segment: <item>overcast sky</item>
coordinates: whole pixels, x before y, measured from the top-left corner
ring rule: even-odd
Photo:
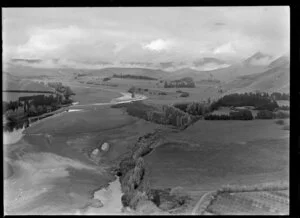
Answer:
[[[289,52],[290,25],[289,20],[289,7],[274,7],[170,7],[158,8],[154,7],[146,8],[25,8],[3,9],[3,50],[4,58],[28,58],[49,59],[56,58],[81,62],[92,63],[103,61],[116,62],[120,61],[141,62],[159,62],[192,60],[203,57],[215,57],[223,59],[232,58],[237,59],[244,58],[258,51],[277,56]]]

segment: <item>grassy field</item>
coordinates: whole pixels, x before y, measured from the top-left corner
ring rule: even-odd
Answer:
[[[284,131],[281,126],[276,124],[273,120],[235,121],[209,121],[201,120],[179,133],[169,133],[166,137],[170,142],[159,147],[149,155],[145,157],[145,161],[148,167],[151,185],[156,188],[177,187],[182,187],[187,191],[191,191],[198,192],[216,189],[225,184],[254,184],[281,180],[288,181],[289,155],[288,131]]]
[[[241,192],[223,193],[218,195],[215,199],[211,201],[209,206],[205,210],[216,215],[289,215],[289,190],[279,190],[277,191],[263,191]]]
[[[120,90],[127,91],[130,87],[135,86],[133,87],[144,89],[148,89],[148,91],[141,93],[148,97],[147,102],[158,104],[171,104],[177,102],[182,102],[199,101],[206,100],[209,98],[213,99],[219,95],[217,86],[199,85],[194,88],[164,88],[163,85],[165,83],[160,83],[159,81],[128,79],[113,78],[109,81],[105,83],[110,84],[117,84],[117,87],[110,87],[110,89],[115,90]],[[181,90],[189,93],[189,97],[180,97],[180,93],[176,93],[177,90]],[[103,88],[107,88],[107,86],[103,85],[99,82],[99,85],[85,84],[88,86]],[[168,95],[158,95],[159,92],[166,92]],[[87,82],[89,78],[81,78],[81,81]],[[96,79],[94,79],[95,82],[98,83]]]

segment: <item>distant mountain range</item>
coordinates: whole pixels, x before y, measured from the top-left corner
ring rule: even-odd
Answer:
[[[203,80],[220,80],[224,87],[227,91],[260,90],[289,90],[289,63],[290,61],[288,56],[282,56],[275,59],[269,55],[258,52],[248,58],[238,63],[230,65],[224,61],[216,58],[208,57],[196,59],[189,68],[186,63],[163,62],[154,68],[151,63],[129,62],[123,62],[130,67],[111,67],[110,63],[100,62],[106,66],[100,69],[81,69],[69,67],[46,68],[40,67],[33,67],[30,65],[41,64],[42,60],[36,59],[12,59],[8,67],[5,71],[15,76],[19,76],[25,78],[47,76],[45,77],[67,76],[71,76],[77,73],[83,73],[88,75],[106,77],[115,74],[123,74],[148,76],[164,80],[174,80],[186,77],[191,77],[195,82]],[[208,70],[204,69],[215,67],[218,69]],[[53,61],[59,64],[59,58]],[[138,67],[139,65],[147,66],[149,67]],[[24,62],[28,64],[23,65]],[[218,68],[219,65],[223,67]]]

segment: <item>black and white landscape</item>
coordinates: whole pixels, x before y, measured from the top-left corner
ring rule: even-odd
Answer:
[[[289,215],[289,123],[290,81],[289,8],[282,6],[263,7],[131,7],[91,8],[4,8],[2,16],[3,24],[3,114],[4,214],[9,215],[134,215],[138,214],[147,215]]]

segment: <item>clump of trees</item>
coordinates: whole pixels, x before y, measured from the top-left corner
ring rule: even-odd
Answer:
[[[180,87],[185,88],[183,87],[190,88],[194,88],[195,86],[195,84],[192,78],[190,77],[186,77],[178,80],[169,81],[165,81],[164,86],[164,88],[182,88]]]
[[[181,103],[175,103],[173,106],[185,112],[187,112],[187,108],[190,103],[191,105],[191,102],[183,102]]]
[[[271,95],[271,97],[275,100],[290,100],[290,95],[286,93],[273,92]]]
[[[139,75],[122,74],[121,74],[114,74],[113,77],[116,78],[128,79],[132,79],[147,80],[158,80],[158,79],[151,77]]]
[[[46,96],[44,95],[38,95],[40,96],[35,96],[30,104],[36,106],[34,107],[43,106],[47,106],[56,105],[58,101],[58,97],[55,98],[53,95]]]
[[[286,111],[275,111],[277,112],[273,112],[273,118],[278,119],[282,119],[289,118],[290,117],[290,113]]]
[[[289,112],[283,111],[278,111],[274,112],[266,110],[261,110],[263,111],[259,111],[256,116],[256,119],[283,119],[288,118],[290,117]]]
[[[103,78],[104,83],[106,81],[108,81],[112,79],[109,77],[105,77],[107,78]]]
[[[182,103],[175,103],[173,106],[191,115],[196,116],[201,116],[206,114],[210,112],[210,109],[209,104],[197,102],[184,102]]]
[[[127,103],[115,105],[111,106],[114,108],[118,108],[122,107],[126,108],[126,111],[129,115],[141,118],[142,119],[160,124],[168,125],[172,125],[178,127],[183,128],[189,125],[191,122],[195,120],[192,116],[172,106],[166,105],[163,106],[161,110],[153,106],[141,103],[142,102],[130,102],[132,103]]]
[[[166,123],[167,124],[168,124],[179,127],[183,127],[188,125],[191,123],[192,119],[190,115],[172,106],[166,105],[163,106],[163,111],[165,115]]]
[[[290,110],[290,107],[285,105],[281,106],[280,105],[278,109],[287,111]]]
[[[274,115],[272,111],[264,110],[262,110],[258,112],[256,116],[256,119],[273,119],[274,117]]]
[[[272,111],[277,108],[279,107],[275,100],[274,100],[270,97],[268,93],[245,93],[241,94],[236,93],[232,94],[226,95],[211,104],[211,111],[216,110],[221,106],[226,107],[235,106],[233,107],[250,106],[254,106],[256,109],[261,110],[268,110]]]
[[[53,88],[58,92],[64,95],[66,99],[67,101],[71,95],[75,95],[75,94],[71,89],[69,86],[65,86],[60,82],[50,82],[49,81],[48,86]]]
[[[209,112],[209,108],[206,104],[202,103],[193,102],[193,103],[188,104],[186,108],[186,112],[192,115],[196,116],[200,116],[205,114]]]
[[[20,107],[23,106],[21,102],[17,101],[11,101],[7,102],[3,101],[2,106],[3,104],[3,111],[2,109],[3,113],[4,113],[9,110],[15,111],[16,110]]]

